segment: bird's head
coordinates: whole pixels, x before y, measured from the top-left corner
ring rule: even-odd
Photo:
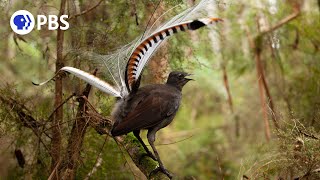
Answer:
[[[181,90],[184,85],[191,80],[194,80],[186,77],[192,75],[184,72],[180,72],[174,71],[170,73],[168,78],[167,80],[167,84],[171,85],[175,87],[176,87]]]

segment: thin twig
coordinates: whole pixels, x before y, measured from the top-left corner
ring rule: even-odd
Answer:
[[[155,13],[159,6],[162,0],[159,0],[155,8],[154,9],[152,14],[148,21],[144,31],[141,37],[141,41],[143,39],[146,32],[149,24],[151,20],[155,14]]]
[[[58,166],[60,165],[60,160],[56,165],[52,172],[48,178],[48,180],[50,180],[54,178],[54,177],[58,175],[54,173],[58,172],[57,171]]]
[[[94,165],[91,170],[87,175],[85,178],[85,180],[89,180],[90,178],[93,174],[94,173],[96,172],[98,167],[101,166],[101,161],[98,160],[103,158],[100,157],[102,156],[102,152],[107,141],[109,136],[106,136],[105,140],[101,148],[100,149],[99,153],[95,161]]]
[[[171,142],[167,143],[162,143],[154,145],[156,146],[161,146],[170,145],[182,142],[187,140],[193,137],[195,135],[190,135],[189,137],[176,141]],[[151,145],[146,145],[149,146]]]
[[[58,105],[50,115],[48,118],[48,120],[50,120],[56,111],[63,105],[68,101],[74,96],[77,94],[74,93],[72,94],[60,104],[59,103],[59,107]]]
[[[87,13],[88,13],[98,7],[103,1],[104,0],[100,0],[96,5],[79,13],[72,16],[68,19],[69,21],[79,16],[81,16]]]
[[[99,113],[90,102],[86,96],[80,96],[80,98],[82,98],[87,104],[91,109],[95,111],[95,113],[99,114]]]
[[[309,133],[304,132],[300,129],[298,128],[299,133],[300,133],[307,137],[314,139],[319,140],[319,138],[312,134],[307,134]]]

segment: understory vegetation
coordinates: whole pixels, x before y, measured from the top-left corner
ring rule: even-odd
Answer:
[[[278,1],[272,0],[242,1],[218,0],[212,4],[210,16],[222,18],[223,22],[192,32],[186,32],[175,35],[162,44],[158,51],[151,59],[142,76],[142,85],[154,83],[164,83],[170,71],[179,70],[193,74],[192,81],[184,87],[182,104],[172,124],[158,132],[155,142],[166,168],[174,174],[175,179],[320,179],[320,20],[320,1],[312,0],[294,0]],[[71,75],[61,73],[56,80],[39,87],[32,85],[32,82],[41,82],[53,77],[58,67],[71,66],[93,73],[97,70],[97,76],[111,83],[112,79],[106,75],[106,69],[90,60],[74,54],[86,51],[104,55],[114,52],[134,40],[146,30],[157,18],[162,17],[154,26],[158,26],[199,1],[165,0],[160,2],[151,0],[100,0],[22,1],[0,0],[0,58],[0,179],[58,179],[63,177],[73,179],[147,179],[146,173],[155,162],[143,161],[141,166],[137,166],[137,160],[133,156],[137,142],[131,133],[122,139],[115,139],[109,136],[106,127],[116,100],[93,87],[89,91],[85,82]],[[17,10],[25,9],[34,14],[58,14],[62,12],[61,6],[65,8],[64,13],[69,15],[70,28],[65,31],[34,30],[29,34],[23,36],[13,33],[9,25],[10,16]],[[58,81],[62,93],[57,95]],[[146,131],[141,135],[146,143]],[[59,95],[62,101],[56,101]]]

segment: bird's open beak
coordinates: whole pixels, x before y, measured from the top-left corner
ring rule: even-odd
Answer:
[[[185,77],[185,78],[184,79],[188,81],[194,80],[195,79],[187,78],[186,77],[189,76],[194,75],[192,74],[187,74]]]

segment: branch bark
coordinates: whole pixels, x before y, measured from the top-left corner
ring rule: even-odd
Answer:
[[[264,78],[265,78],[262,64],[261,63],[261,48],[256,46],[255,49],[255,55],[254,55],[256,63],[257,75],[258,83],[260,98],[264,120],[265,132],[266,140],[269,141],[271,136],[270,131],[270,127],[268,118],[267,107],[264,93],[263,91],[265,90],[266,86],[263,85]]]
[[[230,109],[231,113],[234,113],[233,104],[233,102],[230,90],[228,76],[227,71],[225,65],[222,65],[223,76],[223,80],[226,91],[227,92],[228,102]]]
[[[228,78],[228,74],[226,69],[226,65],[224,64],[222,64],[223,78],[224,87],[225,87],[227,94],[227,98],[228,104],[230,108],[231,113],[234,114],[233,101],[232,96],[230,90],[229,82]],[[240,136],[240,129],[239,118],[236,114],[234,117],[235,123],[235,136],[238,137]]]
[[[270,127],[268,119],[267,108],[265,99],[264,94],[263,84],[263,80],[262,80],[264,77],[263,68],[261,62],[261,47],[258,45],[256,44],[262,39],[255,38],[255,39],[252,38],[248,28],[246,26],[246,32],[249,42],[250,47],[254,50],[254,57],[256,66],[258,83],[260,99],[262,112],[263,114],[264,125],[266,140],[269,141],[270,139]],[[261,38],[261,36],[257,36],[259,37]]]

